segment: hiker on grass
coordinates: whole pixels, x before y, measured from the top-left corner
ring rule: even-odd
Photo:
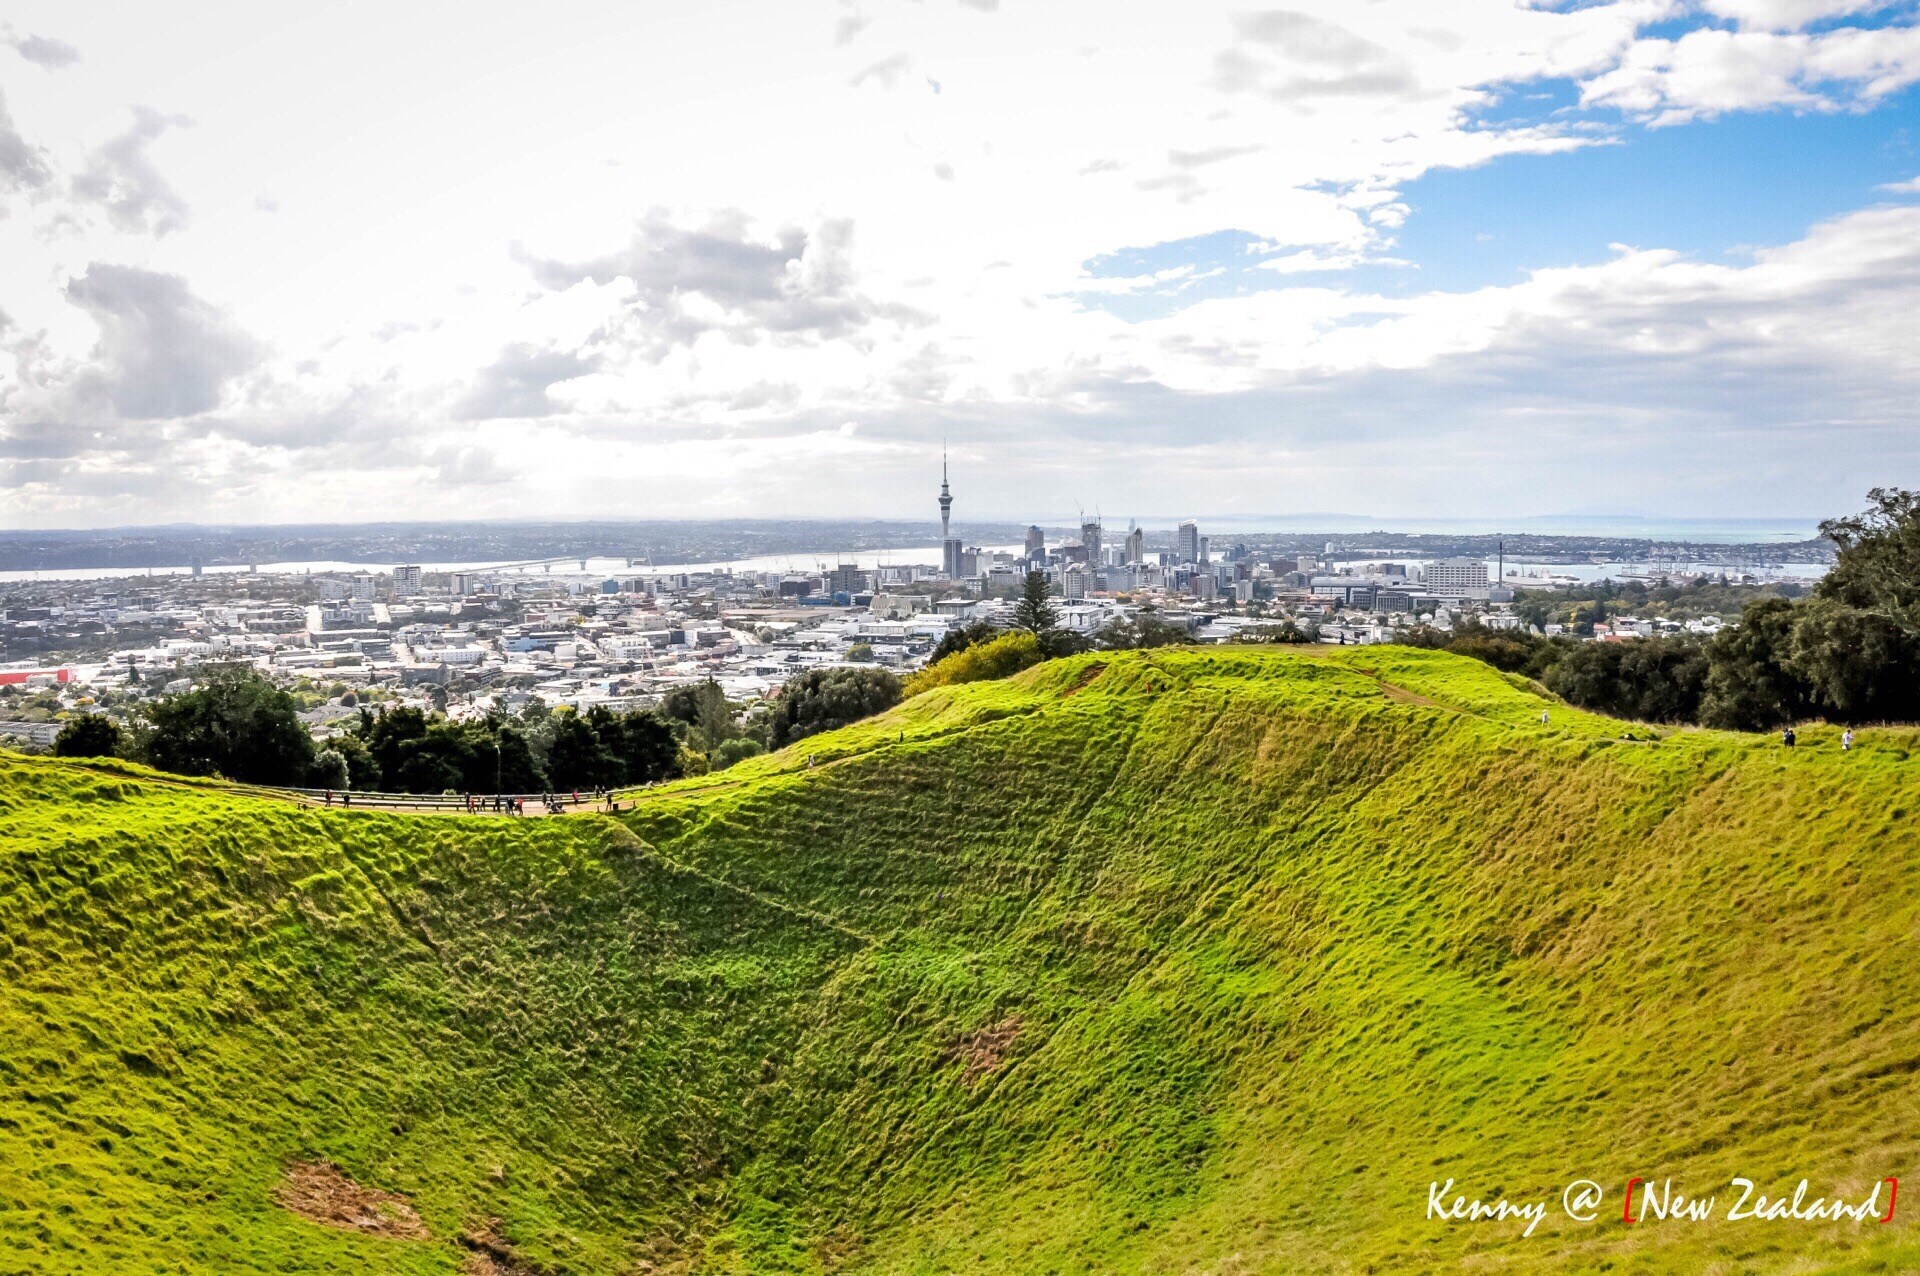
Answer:
[[[1782,742],[1784,747],[1790,748],[1794,747],[1796,740],[1795,732],[1792,726],[1788,726],[1783,731]]]
[[[1850,751],[1853,743],[1854,735],[1850,727],[1843,731],[1841,738],[1841,747],[1842,751]]]
[[[1548,711],[1543,710],[1540,717],[1540,721],[1542,725],[1548,725],[1550,721],[1550,716]]]

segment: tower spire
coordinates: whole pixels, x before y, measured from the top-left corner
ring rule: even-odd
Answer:
[[[951,538],[950,525],[950,516],[953,499],[949,490],[948,475],[947,448],[943,442],[942,463],[942,482],[938,501],[941,513],[943,543]]]

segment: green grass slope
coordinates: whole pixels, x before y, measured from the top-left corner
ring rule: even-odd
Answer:
[[[1909,1204],[1893,1223],[1619,1223],[1619,1187],[1635,1174],[1720,1198],[1731,1175],[1855,1194],[1912,1169],[1920,1139],[1920,875],[1911,846],[1920,782],[1914,731],[1865,731],[1851,755],[1816,728],[1790,754],[1768,738],[1635,727],[1571,712],[1481,664],[1436,652],[1225,648],[1098,655],[1047,664],[1008,681],[938,689],[878,719],[648,795],[630,814],[521,821],[304,810],[142,774],[19,760],[0,763],[0,1272],[489,1271],[462,1237],[503,1240],[532,1272],[1887,1272],[1920,1269]],[[319,1226],[273,1203],[283,1166],[317,1158],[415,1202],[430,1238],[393,1240]],[[1427,1183],[1451,1178],[1469,1195],[1554,1202],[1539,1228],[1427,1221]],[[1609,1185],[1601,1220],[1582,1226],[1558,1214],[1560,1186],[1578,1177]]]

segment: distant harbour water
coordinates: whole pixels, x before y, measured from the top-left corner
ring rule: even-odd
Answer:
[[[1226,516],[1199,519],[1203,531],[1214,536],[1261,533],[1350,535],[1377,532],[1407,535],[1516,536],[1520,535],[1639,539],[1700,545],[1790,543],[1816,538],[1820,519],[1791,517],[1696,519],[1657,518],[1626,515],[1564,515],[1501,520],[1465,519],[1399,519],[1337,514],[1286,516]],[[1145,523],[1157,527],[1163,519]]]
[[[629,566],[624,558],[588,557],[584,573],[575,559],[552,565],[549,571],[537,566],[504,567],[486,562],[418,564],[427,572],[497,572],[504,579],[600,580],[719,571],[746,572],[809,572],[847,562],[867,571],[880,566],[939,565],[938,547],[831,555],[771,555],[720,562]],[[1525,576],[1563,576],[1585,581],[1656,574],[1653,564],[1625,562],[1553,562],[1508,557],[1507,569]],[[192,568],[176,566],[146,569],[100,568],[0,572],[0,582],[111,580],[189,576]],[[256,574],[391,573],[395,564],[318,561],[259,564]],[[1816,580],[1827,572],[1830,564],[1801,562],[1772,563],[1749,560],[1725,565],[1725,571],[1750,571],[1773,577]],[[1341,559],[1342,564],[1358,566],[1365,562],[1423,562],[1418,555],[1399,554],[1367,559]],[[249,574],[247,566],[205,566],[204,576]],[[1716,564],[1682,564],[1677,570],[1716,570]],[[985,547],[991,552],[1017,552],[1022,546]]]
[[[623,557],[588,556],[584,559],[570,558],[535,564],[504,564],[498,560],[410,564],[432,573],[463,572],[497,573],[507,578],[601,579],[701,572],[806,572],[848,563],[867,570],[890,565],[941,565],[940,546],[880,550],[766,555],[718,562],[653,564]],[[206,565],[201,571],[205,576],[256,574],[288,575],[367,572],[388,574],[399,564],[327,560],[233,565]],[[131,569],[116,567],[0,571],[0,581],[78,581],[191,575],[191,565]],[[989,552],[1019,552],[1021,544],[983,547]]]

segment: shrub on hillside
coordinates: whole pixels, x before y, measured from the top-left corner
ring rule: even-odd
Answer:
[[[943,636],[929,657],[928,664],[936,664],[947,657],[969,648],[992,640],[1002,632],[999,627],[988,621],[980,620],[950,630]]]
[[[888,670],[872,668],[846,668],[827,670],[811,670],[787,682],[769,718],[771,744],[776,748],[819,732],[843,726],[884,711],[901,701],[902,693],[900,680]]]
[[[746,737],[737,737],[722,742],[712,750],[708,756],[710,765],[713,770],[725,769],[742,760],[763,754],[766,750],[757,741]]]
[[[123,738],[120,728],[110,719],[100,714],[83,714],[67,722],[56,736],[52,748],[54,755],[64,757],[115,757],[121,750]]]
[[[1549,688],[1577,706],[1636,720],[1686,723],[1697,720],[1709,668],[1707,649],[1695,639],[1649,639],[1625,642],[1590,642],[1570,647],[1546,672],[1544,681]]]
[[[1095,643],[1098,647],[1109,650],[1154,648],[1189,643],[1193,637],[1186,628],[1167,622],[1147,609],[1134,616],[1118,618],[1110,622],[1095,635]]]
[[[1037,664],[1048,658],[1039,636],[1027,630],[1013,630],[985,643],[975,645],[928,666],[908,680],[905,693],[912,695],[940,686],[1006,677]]]
[[[308,778],[309,787],[328,789],[345,789],[349,786],[350,774],[347,759],[339,750],[330,747],[320,750],[316,756]]]

